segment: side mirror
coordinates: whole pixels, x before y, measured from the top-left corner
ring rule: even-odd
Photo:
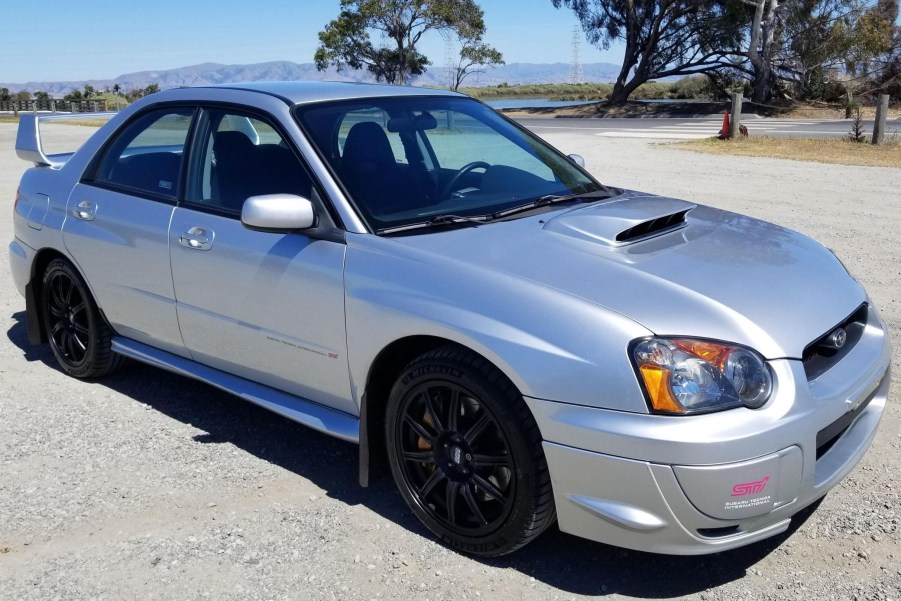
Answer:
[[[302,197],[290,194],[269,194],[249,197],[243,204],[241,216],[242,223],[248,228],[276,232],[285,232],[308,229],[313,227],[316,221],[313,206],[310,200]]]
[[[585,167],[585,160],[581,155],[577,154],[569,154],[568,157],[572,161],[579,166],[583,168]]]

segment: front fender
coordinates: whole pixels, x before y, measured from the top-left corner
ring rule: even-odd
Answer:
[[[458,343],[485,357],[508,376],[522,394],[540,399],[633,412],[648,412],[626,350],[631,340],[651,334],[648,330],[628,318],[571,295],[522,278],[455,261],[372,236],[350,236],[345,268],[345,282],[349,367],[358,402],[369,376],[369,370],[381,351],[398,339],[414,336],[432,336]]]

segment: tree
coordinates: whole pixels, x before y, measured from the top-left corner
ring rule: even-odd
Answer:
[[[85,84],[82,95],[84,99],[89,99],[97,95],[94,87],[88,84]]]
[[[32,99],[32,94],[27,91],[23,90],[18,92],[14,96],[14,100],[22,102],[28,101]]]
[[[867,87],[872,88],[872,92],[891,93],[893,86],[895,91],[893,95],[898,96],[898,89],[901,85],[901,32],[901,28],[898,24],[899,10],[898,0],[878,0],[876,4],[864,13],[855,25],[855,43],[846,59],[847,69],[853,74],[866,78]]]
[[[901,99],[901,26],[898,19],[899,9],[897,0],[880,0],[879,4],[876,9],[888,22],[893,24],[889,48],[875,59],[876,65],[876,71],[874,79],[875,86],[874,91],[890,94],[895,100]]]
[[[63,96],[63,99],[71,101],[77,100],[81,100],[83,97],[81,91],[73,88],[71,91]]]
[[[48,93],[44,91],[36,91],[34,95],[35,99],[41,101],[46,101],[50,99],[50,97]]]
[[[313,56],[318,70],[322,71],[331,66],[338,68],[366,69],[379,81],[403,85],[424,72],[430,61],[415,48],[424,33],[431,31],[456,33],[461,36],[481,36],[485,29],[481,11],[474,0],[340,0],[341,10],[338,17],[327,25],[319,34],[320,45]],[[390,44],[380,48],[372,43],[370,32],[383,36]]]
[[[861,81],[871,72],[874,59],[891,47],[893,23],[897,15],[897,0],[878,0],[875,4],[867,0],[740,0],[755,11],[749,29],[747,55],[753,69],[752,100],[759,103],[771,101],[780,80],[792,84],[800,98],[821,98],[829,74],[843,74]],[[849,94],[855,80],[849,79]]]
[[[463,80],[471,74],[484,72],[484,68],[497,66],[505,64],[502,53],[478,39],[462,39],[459,57],[454,69],[454,79],[452,83],[452,89],[456,91],[462,84]]]
[[[7,101],[11,100],[11,97],[9,89],[5,87],[0,87],[0,101]]]
[[[773,62],[776,46],[776,18],[781,0],[742,0],[747,4],[753,5],[755,9],[754,17],[751,26],[750,38],[748,48],[748,57],[753,68],[752,101],[759,103],[765,102],[770,99],[775,88],[775,74],[773,68]]]
[[[613,40],[621,40],[625,46],[624,60],[609,101],[612,105],[624,103],[636,88],[647,81],[666,77],[709,72],[719,67],[732,66],[731,55],[740,35],[741,23],[734,11],[726,10],[729,0],[552,0],[555,7],[567,6],[576,13],[590,42],[607,50]]]

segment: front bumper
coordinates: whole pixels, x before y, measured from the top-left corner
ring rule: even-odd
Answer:
[[[679,417],[627,413],[526,398],[540,428],[553,485],[559,525],[563,531],[608,544],[650,552],[674,554],[706,554],[736,548],[787,530],[792,516],[826,494],[858,464],[875,437],[889,393],[891,349],[885,326],[874,309],[860,341],[840,362],[814,380],[808,381],[800,360],[771,360],[777,386],[773,399],[760,410],[737,409],[706,415]]]

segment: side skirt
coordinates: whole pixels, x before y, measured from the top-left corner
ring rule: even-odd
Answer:
[[[272,411],[289,419],[348,442],[359,443],[359,419],[355,416],[277,390],[227,373],[123,337],[114,337],[111,342],[113,351],[141,362],[201,381]]]

